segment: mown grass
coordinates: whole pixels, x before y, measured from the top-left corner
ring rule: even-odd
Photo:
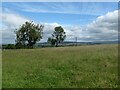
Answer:
[[[118,45],[95,45],[91,46],[87,46],[67,47],[49,48],[35,49],[31,49],[11,50],[6,50],[2,52],[3,58],[3,84],[3,88],[54,88],[62,88],[60,87],[67,88],[114,88],[118,87],[118,66],[117,68],[118,60]]]

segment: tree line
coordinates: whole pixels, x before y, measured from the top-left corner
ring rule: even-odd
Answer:
[[[16,42],[14,46],[9,44],[7,45],[9,46],[5,46],[9,49],[12,49],[17,48],[15,49],[28,48],[33,48],[34,44],[35,44],[42,39],[42,38],[44,34],[43,33],[44,29],[44,25],[36,24],[33,23],[33,21],[26,21],[25,23],[21,25],[17,30],[16,28],[15,35],[16,33],[16,38],[15,42]],[[59,27],[55,27],[54,30],[54,31],[51,35],[51,37],[48,37],[48,38],[47,42],[51,44],[53,46],[54,46],[58,47],[60,43],[61,43],[65,40],[66,36],[66,34],[63,28],[61,27],[63,26],[57,26]]]

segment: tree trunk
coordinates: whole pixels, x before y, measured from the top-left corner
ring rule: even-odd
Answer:
[[[28,42],[28,48],[33,48],[33,46],[32,42]]]
[[[58,42],[56,42],[56,47],[58,47]]]

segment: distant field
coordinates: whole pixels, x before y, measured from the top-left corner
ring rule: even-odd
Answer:
[[[117,87],[118,77],[118,66],[117,68],[118,62],[118,45],[116,44],[112,45],[95,45],[87,46],[67,47],[47,48],[35,49],[31,49],[11,50],[7,50],[3,51],[3,88],[42,88],[46,87],[47,88],[52,87],[75,88],[112,88],[110,87],[115,88]]]

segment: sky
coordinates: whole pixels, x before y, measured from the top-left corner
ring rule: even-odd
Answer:
[[[16,39],[15,32],[16,28],[19,28],[21,24],[22,24],[26,21],[32,21],[36,24],[40,24],[44,25],[43,34],[43,38],[39,41],[42,42],[46,42],[48,37],[50,37],[53,32],[55,27],[57,26],[61,26],[63,27],[65,31],[67,36],[65,40],[66,41],[75,41],[76,36],[78,40],[78,42],[98,41],[105,41],[118,40],[118,3],[116,2],[3,2],[2,5],[0,5],[1,10],[2,8],[2,12],[0,12],[0,17],[2,18],[2,22],[0,24],[0,31],[2,34],[2,44],[15,43],[15,37]]]

